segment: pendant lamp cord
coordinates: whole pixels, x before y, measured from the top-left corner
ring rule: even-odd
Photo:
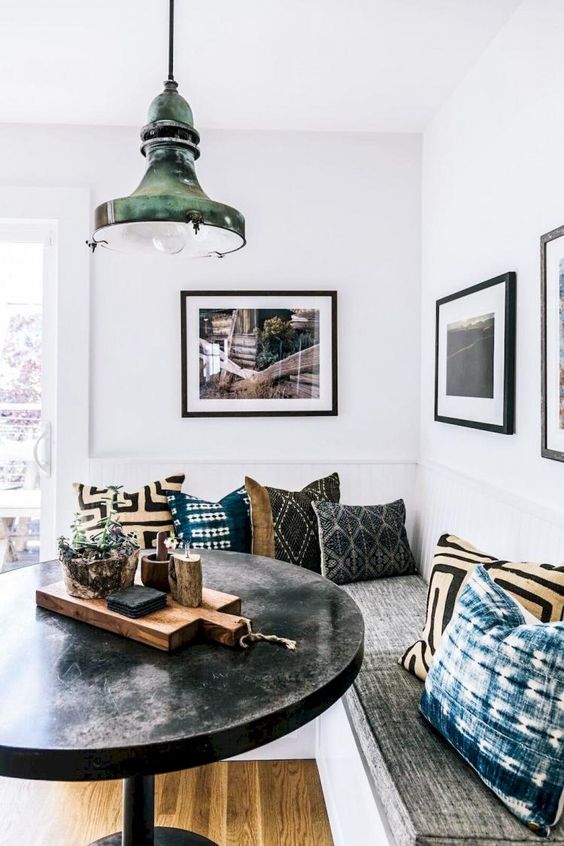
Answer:
[[[169,50],[168,73],[168,81],[174,81],[173,63],[174,61],[174,0],[169,0]]]

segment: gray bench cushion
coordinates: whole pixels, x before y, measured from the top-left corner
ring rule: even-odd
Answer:
[[[419,635],[423,625],[427,587],[419,576],[405,576],[347,585],[346,589],[360,607],[366,623],[365,660],[358,678],[346,697],[346,707],[364,759],[384,808],[398,846],[513,846],[548,843],[552,846],[564,846],[564,822],[560,822],[547,841],[532,833],[512,815],[444,739],[428,725],[417,709],[423,684],[397,664],[398,658]]]

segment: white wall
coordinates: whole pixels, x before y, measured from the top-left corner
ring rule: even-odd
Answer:
[[[248,246],[239,254],[220,261],[161,256],[139,259],[98,250],[92,260],[90,453],[96,457],[118,456],[169,457],[246,458],[416,457],[418,439],[418,379],[420,249],[420,137],[415,135],[261,133],[215,131],[202,134],[199,179],[212,196],[241,208],[248,221]],[[285,419],[183,420],[180,415],[179,289],[209,289],[327,288],[339,291],[340,414],[337,418]],[[131,192],[144,170],[135,129],[113,128],[2,126],[0,130],[0,182],[40,185],[91,185],[93,203]]]
[[[564,465],[540,457],[540,316],[539,235],[564,223],[564,63],[563,59],[564,5],[558,0],[525,0],[426,131],[423,149],[422,406],[421,455],[424,461],[432,460],[484,480],[542,504],[563,508]],[[507,436],[433,422],[433,399],[435,299],[509,270],[516,270],[518,299],[516,435]]]

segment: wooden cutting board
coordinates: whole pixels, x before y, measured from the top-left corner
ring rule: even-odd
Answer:
[[[167,594],[167,607],[138,619],[132,619],[108,609],[105,599],[80,599],[67,594],[63,582],[58,582],[36,590],[36,602],[38,606],[140,642],[164,651],[171,651],[197,639],[207,639],[231,646],[238,645],[240,637],[247,633],[247,619],[240,616],[241,602],[239,597],[204,588],[202,605],[197,608],[187,608],[172,600],[171,596]]]

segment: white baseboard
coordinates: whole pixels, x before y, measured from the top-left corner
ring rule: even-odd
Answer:
[[[331,829],[335,846],[396,846],[387,821],[374,795],[345,710],[341,700],[318,719],[317,763]]]
[[[316,758],[317,720],[314,720],[301,728],[277,740],[230,759],[234,761],[253,760],[279,760],[312,759]]]
[[[297,490],[317,478],[337,470],[341,479],[341,501],[350,504],[372,504],[391,501],[402,496],[408,503],[408,511],[415,485],[416,465],[412,458],[351,460],[342,459],[301,461],[284,459],[262,461],[237,459],[230,461],[194,459],[159,460],[116,458],[91,458],[90,463],[88,484],[121,484],[129,491],[151,480],[182,472],[186,474],[184,490],[189,493],[213,500],[242,485],[246,475],[256,478],[263,484]]]

